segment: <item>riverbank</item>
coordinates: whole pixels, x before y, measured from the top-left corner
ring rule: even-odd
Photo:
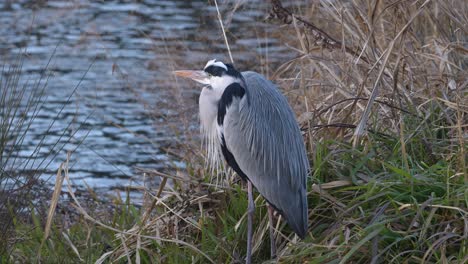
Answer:
[[[276,229],[279,263],[465,263],[468,255],[467,205],[466,194],[468,179],[466,168],[467,136],[466,31],[465,2],[453,0],[444,2],[414,1],[393,3],[358,1],[351,3],[313,3],[305,9],[282,9],[278,6],[271,14],[276,24],[270,25],[282,34],[284,45],[294,50],[298,55],[275,68],[263,69],[280,87],[295,110],[302,130],[312,168],[308,182],[309,228],[305,240],[298,239],[280,219]],[[14,219],[15,234],[5,262],[59,262],[214,263],[243,263],[246,252],[246,220],[247,196],[243,185],[235,175],[214,175],[206,165],[195,130],[182,125],[171,148],[187,165],[172,172],[144,169],[145,177],[162,177],[161,189],[156,190],[138,186],[144,195],[142,207],[133,205],[131,199],[113,199],[104,203],[90,190],[91,203],[87,205],[83,200],[75,199],[73,189],[67,193],[76,216],[68,225],[60,213],[38,216],[34,213],[31,219]],[[254,263],[277,262],[270,259],[267,214],[264,200],[255,194],[256,209],[254,220]],[[69,174],[66,161],[58,174],[66,185]],[[53,210],[57,195],[47,204]],[[174,90],[186,84],[175,83]]]

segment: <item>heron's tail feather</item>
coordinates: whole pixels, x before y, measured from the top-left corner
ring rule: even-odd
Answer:
[[[289,206],[283,209],[283,216],[285,217],[288,224],[293,231],[302,239],[304,239],[307,233],[308,227],[308,207],[307,203],[306,190],[304,189],[298,193],[297,198],[297,203],[293,203]]]

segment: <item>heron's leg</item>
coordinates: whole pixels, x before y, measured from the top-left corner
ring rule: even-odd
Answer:
[[[247,181],[248,185],[248,228],[247,233],[248,231],[247,238],[247,250],[246,263],[249,264],[251,263],[252,246],[253,224],[253,219],[255,208],[255,206],[253,198],[253,192],[252,183],[249,181]]]
[[[276,246],[274,234],[274,209],[268,203],[267,208],[268,206],[269,225],[270,240],[271,256],[272,259],[276,258]]]

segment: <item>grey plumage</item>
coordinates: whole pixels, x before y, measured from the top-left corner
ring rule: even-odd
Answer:
[[[227,112],[224,124],[224,135],[227,147],[235,158],[239,166],[263,197],[279,211],[284,216],[291,227],[300,237],[304,237],[307,230],[307,213],[306,180],[309,166],[302,137],[293,112],[289,106],[286,99],[272,83],[256,72],[242,72],[245,81],[246,95],[232,103]]]
[[[303,239],[306,235],[308,224],[306,182],[309,166],[305,148],[300,131],[293,112],[286,99],[280,92],[276,86],[261,75],[254,72],[246,72],[240,73],[231,65],[215,60],[210,60],[202,71],[174,71],[176,75],[194,80],[205,85],[200,96],[199,103],[201,130],[204,137],[208,153],[208,162],[213,170],[219,169],[223,157],[231,168],[247,181],[248,196],[247,247],[246,263],[251,264],[253,215],[255,208],[252,192],[252,184],[269,203],[268,210],[271,254],[272,258],[276,256],[276,245],[274,237],[275,229],[274,225],[273,208],[280,212],[294,231]]]

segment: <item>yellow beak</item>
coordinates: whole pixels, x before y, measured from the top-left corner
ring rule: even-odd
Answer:
[[[193,80],[203,84],[209,84],[209,75],[204,71],[184,70],[179,70],[177,71],[173,71],[173,74],[180,77],[192,79]]]

